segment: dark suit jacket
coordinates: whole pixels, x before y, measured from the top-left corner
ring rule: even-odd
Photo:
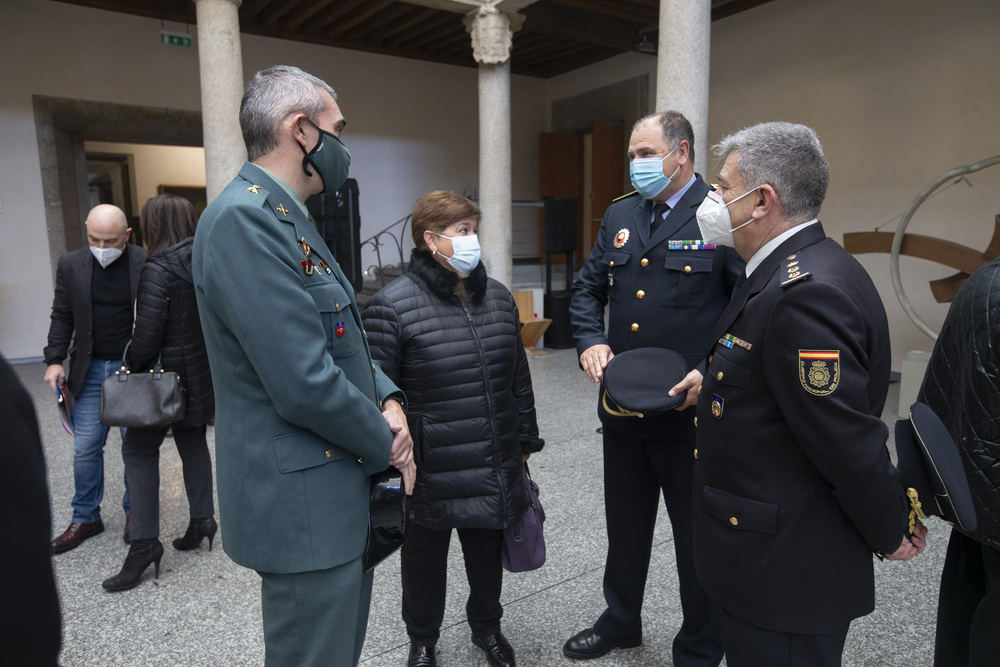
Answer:
[[[6,573],[0,581],[0,652],[6,665],[56,666],[61,643],[59,603],[52,569],[49,542],[51,538],[50,507],[43,452],[35,411],[30,397],[10,366],[0,356],[0,420],[5,434],[0,440],[0,456],[4,462],[0,469],[0,504],[16,510],[8,512],[5,523],[13,538],[0,551],[0,572]]]
[[[238,564],[267,573],[292,573],[328,569],[361,557],[367,534],[369,475],[387,468],[393,436],[380,411],[382,401],[399,390],[373,363],[352,288],[317,230],[280,184],[255,164],[245,163],[239,174],[202,214],[195,237],[192,264],[198,306],[212,373],[216,402],[216,463],[220,516],[225,528],[224,550]],[[302,238],[310,248],[309,258],[300,246]],[[307,260],[316,267],[309,275],[305,270]]]
[[[650,239],[651,209],[648,202],[636,193],[616,201],[606,211],[593,249],[572,288],[570,311],[578,355],[595,344],[608,344],[615,354],[641,347],[665,347],[683,354],[691,369],[703,362],[711,343],[711,332],[731,296],[734,285],[746,265],[733,249],[723,247],[713,250],[669,250],[669,240],[697,241],[701,236],[695,213],[710,189],[698,174],[695,181]],[[670,428],[676,437],[694,438],[692,409],[681,412],[672,411],[662,418],[641,420],[643,428]],[[623,230],[628,239],[616,248],[616,239]],[[603,313],[610,302],[607,332]],[[627,418],[638,428],[640,419]]]
[[[897,470],[892,466],[886,446],[888,430],[880,418],[889,383],[890,355],[887,319],[880,297],[865,270],[816,223],[798,232],[773,251],[737,291],[712,335],[717,341],[727,333],[739,340],[714,345],[699,399],[695,477],[695,555],[699,577],[712,598],[735,616],[761,627],[782,632],[819,634],[829,632],[874,609],[873,552],[891,553],[898,547],[907,528],[908,506]]]
[[[73,395],[79,394],[92,360],[93,348],[91,284],[95,261],[89,247],[63,254],[58,261],[55,289],[47,347],[43,351],[46,365],[61,363],[69,355],[70,361],[67,386]],[[141,269],[145,260],[146,250],[133,244],[128,244],[127,257],[131,288],[131,297],[133,304],[136,297]]]

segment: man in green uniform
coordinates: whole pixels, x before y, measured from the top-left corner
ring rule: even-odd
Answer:
[[[250,161],[202,215],[194,242],[193,273],[216,394],[216,449],[219,504],[226,552],[235,561],[261,575],[266,666],[356,665],[364,642],[373,574],[363,572],[361,557],[366,538],[369,476],[391,465],[401,469],[409,493],[415,471],[400,391],[373,365],[352,287],[308,216],[304,200],[312,194],[335,191],[346,181],[351,155],[338,138],[346,123],[332,87],[295,67],[275,66],[257,73],[246,88],[239,117]]]

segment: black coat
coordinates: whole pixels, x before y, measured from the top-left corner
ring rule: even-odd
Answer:
[[[63,254],[58,262],[48,342],[43,352],[46,365],[62,363],[68,355],[70,359],[67,387],[74,396],[80,393],[93,357],[93,313],[91,292],[93,271],[96,262],[89,247]],[[128,261],[132,300],[135,300],[141,271],[146,254],[144,249],[133,244],[126,244]]]
[[[186,394],[186,415],[178,425],[184,427],[199,426],[208,422],[214,415],[215,404],[210,368],[199,316],[191,271],[192,237],[148,258],[142,270],[137,298],[135,326],[128,352],[130,367],[134,370],[145,370],[154,366],[159,354],[163,370],[178,372]]]
[[[978,523],[975,531],[966,533],[969,537],[1000,550],[1000,420],[1000,335],[1000,259],[994,259],[973,274],[956,295],[933,350],[918,398],[931,407],[947,426],[957,445],[971,489]]]
[[[711,344],[711,332],[731,296],[735,283],[746,266],[734,249],[720,246],[716,249],[671,249],[671,241],[700,239],[696,212],[710,188],[695,174],[695,181],[655,232],[650,236],[651,203],[635,193],[615,201],[605,212],[595,245],[572,288],[570,311],[578,355],[595,344],[608,344],[614,354],[641,347],[661,347],[671,349],[683,355],[691,369],[702,363]],[[674,410],[654,419],[631,419],[617,423],[614,427],[649,437],[694,439],[693,408],[680,412]],[[605,327],[605,306],[609,309],[607,327]]]
[[[459,277],[436,262],[429,252],[414,250],[408,272],[372,297],[363,315],[373,359],[407,396],[409,422],[418,472],[413,498],[416,523],[436,530],[457,527],[499,529],[515,520],[527,508],[521,470],[521,454],[540,450],[544,442],[539,439],[530,374],[519,332],[519,316],[511,293],[500,283],[487,277],[481,262],[466,282],[469,298],[466,306],[454,292]]]
[[[694,484],[695,561],[700,579],[712,598],[733,615],[760,627],[781,632],[820,634],[829,632],[874,609],[873,552],[890,553],[899,547],[907,528],[908,505],[898,472],[891,463],[886,444],[888,429],[880,417],[888,389],[891,359],[887,318],[879,295],[864,269],[815,222],[787,239],[763,261],[736,292],[713,333],[713,347],[697,405],[697,442]]]
[[[0,420],[4,433],[0,441],[0,455],[4,463],[0,470],[0,503],[13,510],[8,513],[4,524],[10,536],[0,554],[0,602],[0,652],[6,665],[57,666],[61,642],[60,608],[52,568],[49,542],[51,538],[50,506],[43,449],[34,407],[30,396],[11,367],[0,356]]]

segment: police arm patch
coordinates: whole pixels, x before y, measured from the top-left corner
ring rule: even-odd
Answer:
[[[811,394],[819,396],[826,396],[832,394],[837,387],[840,379],[839,350],[807,350],[799,349],[798,354],[798,372],[800,383],[805,390]]]

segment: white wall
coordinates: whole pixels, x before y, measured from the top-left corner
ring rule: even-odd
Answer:
[[[994,0],[891,0],[873,3],[869,0],[779,0],[713,24],[709,140],[716,143],[725,134],[764,120],[783,120],[807,124],[818,132],[831,166],[831,186],[820,217],[829,236],[842,242],[844,232],[868,231],[902,214],[920,191],[944,172],[1000,153],[1000,4]],[[993,231],[993,216],[1000,213],[1000,166],[969,177],[976,189],[953,188],[922,207],[906,231],[952,240],[984,251]],[[933,342],[917,330],[903,312],[892,288],[887,253],[857,256],[878,285],[890,320],[894,369],[899,370],[907,350],[931,349]],[[926,281],[951,275],[956,272],[939,264],[903,257],[901,273],[907,293],[918,313],[937,330],[949,307],[933,301]],[[883,230],[895,231],[895,221]]]
[[[39,0],[0,0],[5,37],[0,43],[0,165],[0,226],[4,241],[0,249],[0,353],[10,359],[38,357],[46,343],[52,294],[43,196],[31,95],[198,111],[200,106],[197,40],[190,50],[160,44],[160,21]],[[359,181],[363,238],[408,214],[415,199],[433,188],[461,192],[467,187],[478,188],[478,115],[477,70],[245,35],[242,40],[245,79],[261,68],[280,63],[298,66],[328,81],[337,91],[348,125],[343,139],[353,154],[351,175]],[[514,76],[512,80],[512,118],[513,198],[531,201],[538,198],[538,133],[545,128],[547,89],[543,80]]]
[[[947,171],[1000,153],[1000,4],[994,0],[954,0],[946,4],[929,0],[778,0],[712,24],[709,141],[713,145],[726,134],[758,122],[780,120],[804,123],[818,131],[831,166],[831,187],[820,217],[829,235],[841,242],[845,231],[868,231],[899,216],[925,186]],[[922,207],[907,230],[958,242],[984,251],[993,231],[993,216],[1000,213],[1000,166],[969,177],[975,188],[954,187]],[[648,72],[655,91],[655,65],[639,54],[628,54],[550,80],[550,95],[553,101]],[[858,255],[878,286],[890,319],[895,370],[909,349],[931,349],[932,341],[918,331],[901,310],[891,284],[888,254]],[[900,270],[907,294],[920,314],[937,329],[948,308],[933,301],[926,281],[955,273],[939,264],[903,257]],[[711,183],[719,165],[712,156],[707,180]],[[895,221],[883,230],[895,231]]]

